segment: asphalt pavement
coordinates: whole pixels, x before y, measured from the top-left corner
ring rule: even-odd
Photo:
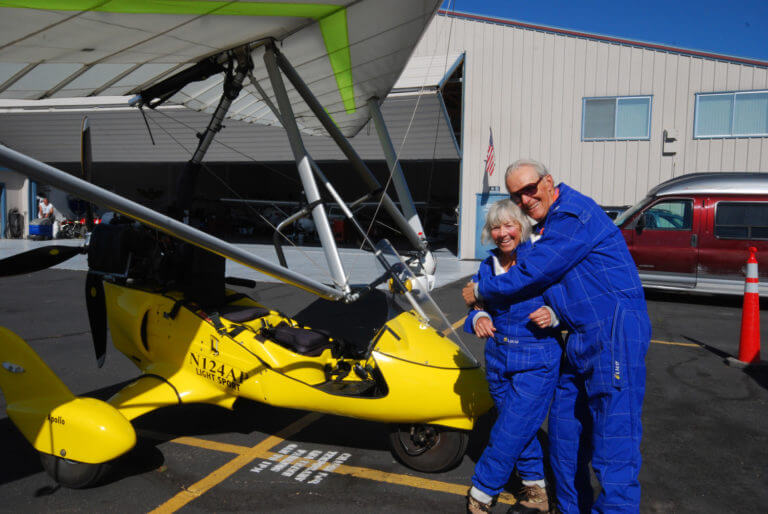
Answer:
[[[97,487],[79,490],[60,488],[44,473],[35,452],[7,418],[4,400],[0,401],[0,451],[4,457],[0,469],[0,510],[9,512],[88,511],[119,512],[274,512],[461,512],[473,467],[486,441],[491,420],[485,415],[473,430],[467,455],[458,467],[445,473],[425,474],[412,471],[393,459],[386,446],[386,427],[379,424],[273,407],[249,401],[238,401],[233,411],[194,405],[160,410],[136,420],[139,441],[135,449],[119,459]],[[722,358],[737,354],[741,307],[739,298],[648,293],[648,304],[654,331],[647,359],[648,383],[644,408],[643,465],[640,477],[643,489],[642,512],[684,513],[767,512],[768,504],[768,372],[727,366]],[[104,368],[96,368],[85,311],[83,271],[47,270],[33,274],[4,278],[0,283],[0,323],[21,335],[76,394],[107,398],[138,373],[129,360],[110,347]],[[260,282],[251,293],[264,303],[317,327],[364,331],[381,320],[375,297],[372,304],[345,306],[317,299],[312,295],[281,284]],[[459,293],[464,278],[438,288],[433,295],[451,322],[457,322],[466,314]],[[322,455],[330,464],[309,474],[289,466],[278,468],[275,455]],[[482,354],[482,342],[469,335],[463,340],[479,358]],[[767,327],[768,309],[761,310],[762,325]],[[497,505],[495,512],[504,512],[507,505]]]

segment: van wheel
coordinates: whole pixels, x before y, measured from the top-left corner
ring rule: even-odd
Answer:
[[[107,463],[92,464],[79,462],[54,456],[46,453],[40,453],[40,457],[41,463],[46,472],[57,482],[65,487],[75,489],[85,488],[96,484],[102,476],[107,467]]]
[[[390,449],[395,457],[401,462],[412,469],[423,472],[434,473],[451,469],[460,463],[466,451],[469,439],[468,432],[436,425],[418,424],[410,425],[396,425],[392,427],[389,436]]]

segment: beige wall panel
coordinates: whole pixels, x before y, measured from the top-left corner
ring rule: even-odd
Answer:
[[[592,197],[609,199],[613,197],[614,175],[615,171],[614,166],[615,151],[617,144],[602,142],[599,145],[599,153],[603,156],[593,161],[592,169],[597,171],[597,175],[594,180]],[[599,73],[605,78],[601,96],[608,96],[610,92],[619,91],[619,45],[600,45],[599,60]],[[602,72],[603,64],[606,68]],[[624,144],[619,141],[618,145]]]
[[[530,30],[524,30],[522,46],[523,52],[522,59],[522,72],[520,88],[522,93],[521,100],[521,109],[520,113],[522,126],[525,128],[521,130],[520,151],[521,157],[532,157],[531,150],[532,116],[532,101],[534,86],[531,81],[531,77],[533,66],[535,47],[534,42],[534,32]]]
[[[653,111],[651,117],[651,125],[650,129],[651,141],[659,141],[663,128],[664,111],[666,104],[663,92],[664,92],[666,61],[666,54],[661,52],[652,52],[650,55],[652,69],[651,76],[651,89],[654,93],[652,103]],[[660,148],[656,145],[646,144],[644,147],[647,158],[647,173],[640,176],[640,180],[639,187],[646,190],[660,182],[661,173],[660,166]]]
[[[552,36],[552,66],[548,82],[551,89],[550,95],[551,99],[549,113],[549,149],[547,153],[549,160],[548,166],[555,170],[563,170],[563,151],[564,147],[563,134],[563,126],[567,123],[564,119],[563,102],[563,91],[566,86],[564,64],[565,45],[563,36]],[[561,174],[561,180],[566,179]]]
[[[522,118],[522,112],[523,94],[521,84],[524,76],[523,57],[523,45],[524,31],[511,31],[512,58],[510,62],[509,75],[505,78],[508,89],[509,108],[506,114],[509,126],[508,138],[505,142],[507,147],[506,160],[501,164],[504,168],[513,161],[521,157],[521,146],[522,134],[527,124]]]
[[[659,97],[663,104],[657,108],[654,105],[654,110],[660,122],[657,132],[651,134],[651,141],[649,145],[651,154],[651,162],[655,162],[659,174],[655,178],[657,184],[673,177],[673,166],[674,158],[670,156],[663,156],[662,145],[664,130],[671,129],[676,125],[675,117],[676,107],[675,94],[678,77],[678,66],[679,60],[676,55],[664,53],[664,69],[661,73],[661,77],[657,77],[662,85],[661,94],[655,95],[654,98]],[[651,183],[651,187],[655,184]]]
[[[496,80],[497,94],[499,98],[498,113],[500,122],[494,128],[494,137],[496,145],[496,181],[500,184],[506,165],[509,161],[511,153],[511,143],[515,137],[512,132],[512,122],[514,118],[512,111],[512,84],[514,84],[513,72],[514,64],[514,54],[512,46],[513,32],[506,30],[502,30],[499,36],[503,50]]]
[[[575,42],[573,38],[561,37],[559,44],[562,48],[563,61],[561,66],[562,72],[560,97],[561,101],[561,113],[560,122],[555,121],[560,129],[559,142],[559,161],[556,168],[553,168],[563,181],[573,184],[573,148],[576,143],[576,133],[574,129],[575,120],[574,115],[577,109],[574,105],[573,97],[575,74],[574,52]]]
[[[698,144],[693,138],[693,132],[695,105],[695,93],[700,90],[702,63],[702,59],[692,57],[690,60],[688,78],[686,104],[686,119],[685,126],[681,127],[680,138],[680,147],[682,151],[680,158],[681,168],[680,173],[689,173],[696,169],[696,160]]]
[[[582,165],[584,157],[583,154],[588,145],[582,144],[581,139],[582,107],[582,99],[584,95],[587,72],[587,60],[588,56],[587,47],[587,41],[583,39],[576,39],[574,42],[574,53],[573,57],[574,67],[574,74],[573,87],[571,93],[571,103],[573,124],[570,140],[571,160],[571,185],[577,188],[576,184],[582,185]]]
[[[539,136],[537,140],[538,144],[533,150],[533,155],[537,155],[540,160],[542,156],[549,156],[550,166],[553,159],[553,143],[552,138],[553,124],[554,76],[554,69],[555,59],[554,54],[555,36],[551,34],[541,34],[542,44],[542,59],[540,65],[540,70],[539,87],[541,97],[537,100],[540,106],[539,121]]]
[[[678,139],[676,144],[677,152],[674,156],[664,156],[663,158],[671,161],[671,176],[677,176],[684,173],[683,164],[683,156],[685,149],[684,142],[688,139],[686,129],[686,125],[689,114],[689,97],[691,96],[689,92],[691,68],[691,58],[684,56],[680,56],[675,59],[677,66],[677,76],[674,85],[674,115],[671,128],[676,130]],[[661,143],[663,149],[663,140]]]

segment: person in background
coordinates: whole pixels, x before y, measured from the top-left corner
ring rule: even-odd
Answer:
[[[524,487],[509,512],[549,512],[549,505],[545,480],[542,448],[536,436],[547,414],[557,380],[561,349],[555,331],[548,327],[557,324],[557,317],[539,295],[519,302],[488,302],[471,310],[465,321],[464,330],[487,339],[485,346],[486,375],[497,412],[497,418],[491,431],[489,441],[476,465],[467,499],[467,510],[471,513],[489,512],[516,467]],[[497,246],[480,265],[475,280],[502,275],[526,258],[531,249],[529,221],[518,206],[509,200],[502,200],[490,206],[482,233],[482,241],[492,240]]]
[[[620,231],[593,200],[562,183],[557,186],[545,167],[535,160],[519,160],[507,168],[505,181],[511,199],[538,223],[536,230],[540,236],[524,259],[503,275],[482,277],[477,283],[468,283],[462,291],[468,306],[479,300],[489,303],[523,301],[543,294],[545,300],[557,313],[568,334],[558,382],[549,416],[549,446],[558,510],[563,513],[594,512],[639,512],[640,488],[638,477],[640,466],[641,415],[645,386],[645,357],[651,337],[651,328],[643,291],[636,267]],[[594,504],[589,469],[590,462],[601,485],[601,492]]]
[[[54,214],[54,210],[53,206],[49,201],[47,197],[43,197],[38,206],[38,218],[49,218],[53,221]]]

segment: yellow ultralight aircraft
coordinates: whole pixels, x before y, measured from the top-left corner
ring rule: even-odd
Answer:
[[[183,2],[104,2],[97,4],[72,0],[46,9],[45,2],[31,0],[0,8],[0,70],[12,70],[14,77],[0,81],[1,97],[37,99],[55,96],[134,95],[131,105],[151,109],[171,100],[213,114],[180,181],[171,218],[0,145],[0,164],[120,214],[123,221],[96,226],[83,249],[52,245],[0,260],[0,276],[44,269],[83,251],[89,253],[86,298],[97,360],[104,363],[108,326],[114,346],[134,363],[142,374],[106,402],[74,395],[21,337],[0,326],[0,382],[10,419],[41,455],[43,466],[60,484],[76,488],[96,484],[105,464],[132,449],[137,439],[131,421],[161,407],[198,402],[231,408],[237,398],[393,424],[389,442],[396,457],[416,470],[436,472],[452,467],[462,459],[474,420],[492,405],[481,366],[463,346],[428,293],[433,282],[434,263],[410,198],[399,197],[407,216],[396,206],[346,139],[374,117],[396,182],[404,180],[378,108],[440,3],[436,0],[334,1],[328,3],[187,1]],[[311,216],[324,249],[333,283],[325,284],[257,256],[183,223],[204,155],[225,117],[284,126],[289,138],[308,205],[283,223]],[[346,341],[310,328],[225,286],[224,257],[233,260],[327,299],[352,302],[386,282],[393,302],[402,307],[367,341]],[[378,200],[417,251],[407,259],[398,255],[387,241],[373,243],[303,145],[301,133],[325,133],[334,139],[372,192],[356,201]],[[337,252],[323,200],[337,203],[365,241],[383,270],[380,278],[363,288],[352,287]],[[83,125],[83,175],[90,176],[90,131]],[[36,89],[14,85],[34,70],[43,78]]]

